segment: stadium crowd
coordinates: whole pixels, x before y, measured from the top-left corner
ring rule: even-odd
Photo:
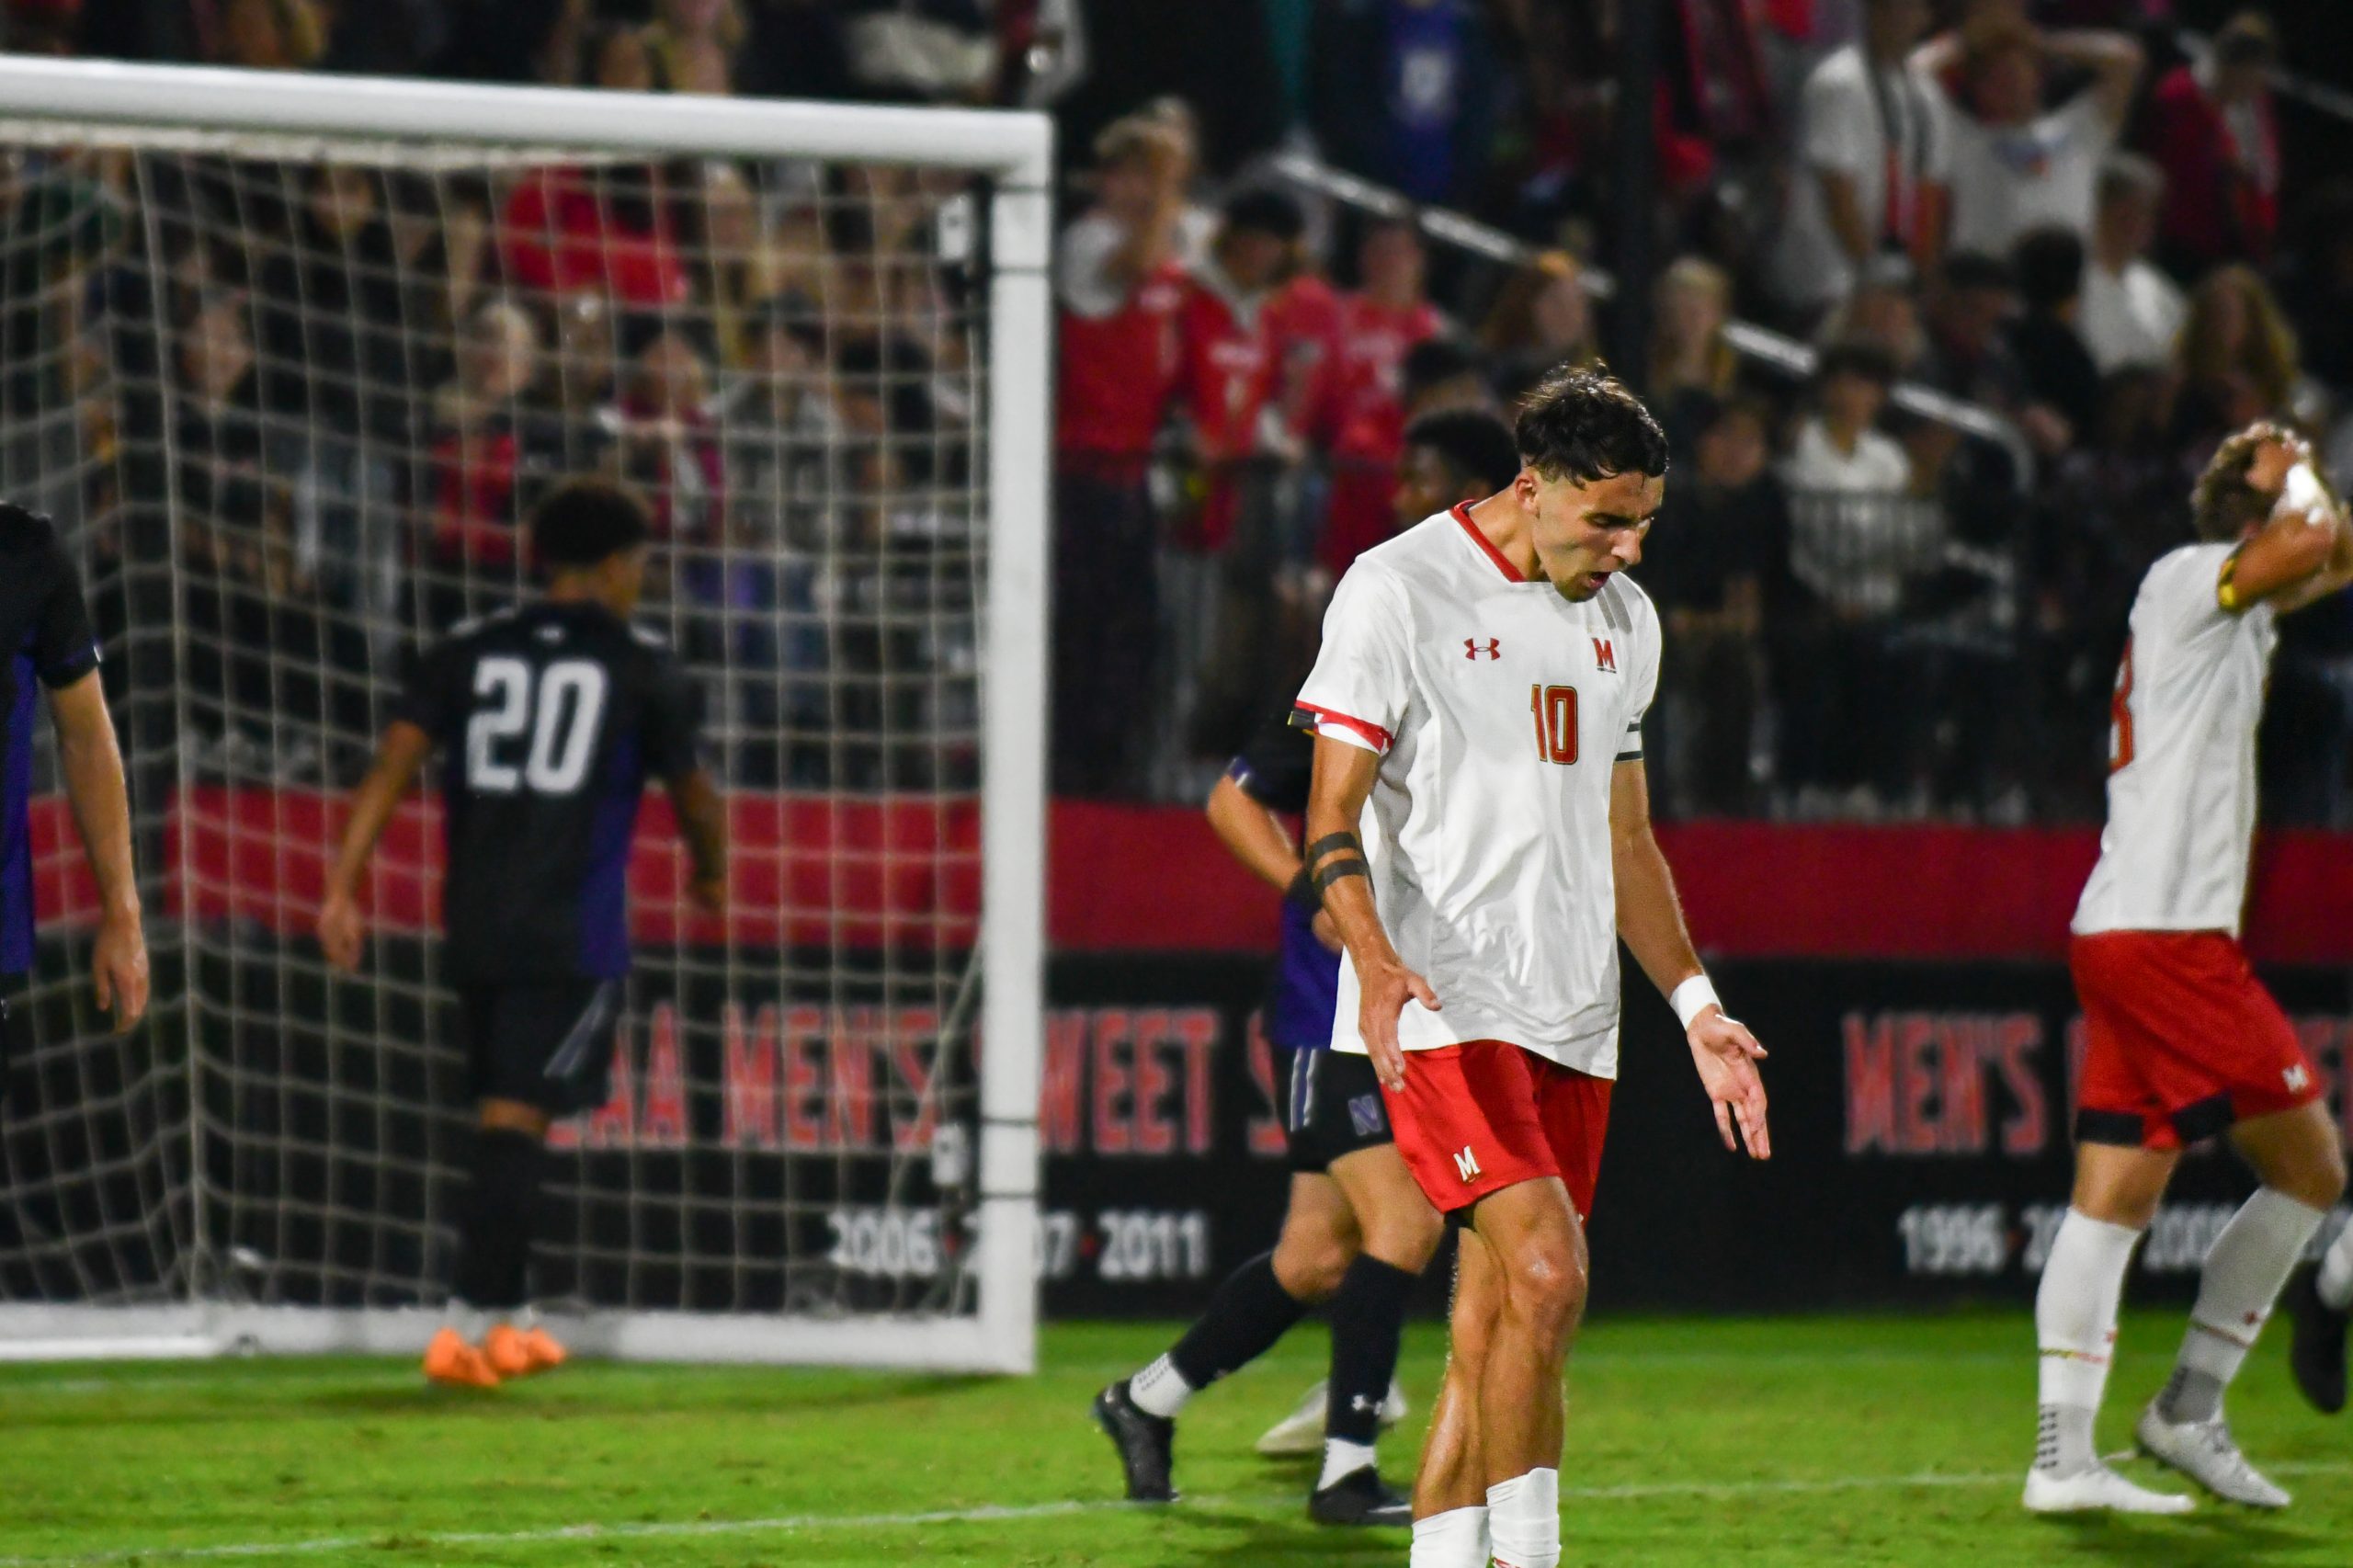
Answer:
[[[1677,467],[1641,581],[1666,616],[1670,653],[1649,747],[1662,812],[2018,821],[2094,814],[2123,615],[2143,568],[2188,532],[2188,483],[2223,431],[2264,414],[2291,418],[2353,461],[2353,187],[2296,166],[2268,74],[2281,50],[2269,17],[2149,0],[1685,0],[1666,7],[1652,210],[1610,208],[1613,6],[1603,0],[1201,0],[1176,22],[1075,0],[8,0],[5,40],[16,50],[623,88],[1044,107],[1058,116],[1070,168],[1058,265],[1056,789],[1068,794],[1194,800],[1250,729],[1298,687],[1335,577],[1394,526],[1390,499],[1415,416],[1510,402],[1551,364],[1605,359],[1641,381],[1669,431]],[[668,165],[391,169],[26,148],[0,184],[8,484],[28,501],[88,521],[123,568],[99,609],[137,629],[176,591],[197,635],[167,656],[199,699],[172,719],[219,772],[342,779],[414,640],[513,589],[517,516],[549,475],[596,468],[645,483],[679,562],[658,613],[718,684],[727,772],[740,782],[873,789],[968,782],[973,770],[972,428],[986,348],[956,236],[970,227],[952,179],[885,168]],[[2291,621],[2275,684],[2266,806],[2275,822],[2353,820],[2353,619],[2331,605]],[[1643,344],[1627,345],[1597,257],[1633,222],[1668,245]],[[1267,158],[1302,151],[1401,196],[1393,210],[1340,204],[1286,183]],[[1465,211],[1519,241],[1520,264],[1429,242],[1422,210]],[[1809,381],[1733,347],[1733,322],[1758,322],[1819,351]],[[1896,386],[1938,392],[1997,416],[1969,434]],[[2212,26],[2209,51],[2182,55],[2177,21]]]

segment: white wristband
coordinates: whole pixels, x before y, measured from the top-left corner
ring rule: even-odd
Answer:
[[[1722,1006],[1720,1000],[1707,975],[1703,973],[1688,978],[1677,986],[1667,998],[1682,1027],[1688,1031],[1697,1016],[1710,1006]]]
[[[2312,524],[2325,524],[2332,520],[2325,492],[2312,463],[2307,460],[2299,462],[2288,472],[2278,504],[2280,510],[2301,514]]]

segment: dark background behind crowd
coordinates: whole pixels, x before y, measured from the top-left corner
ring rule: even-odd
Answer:
[[[2353,128],[2275,88],[2273,67],[2345,74],[2353,9],[2315,1],[2250,9],[2178,0],[1662,0],[1650,105],[1627,111],[1620,5],[1599,0],[6,0],[5,43],[17,51],[675,92],[1040,107],[1055,114],[1068,173],[1057,274],[1055,787],[1064,794],[1196,800],[1240,739],[1296,688],[1336,574],[1413,516],[1417,417],[1510,403],[1552,365],[1603,360],[1642,386],[1669,430],[1676,467],[1639,580],[1666,619],[1669,652],[1648,752],[1662,812],[2008,822],[2096,815],[2123,618],[2143,569],[2188,535],[2188,483],[2224,430],[2260,415],[2293,420],[2353,472]],[[660,615],[719,687],[729,771],[743,784],[870,789],[962,786],[976,766],[972,421],[986,353],[954,179],[886,168],[679,165],[422,170],[23,149],[8,165],[5,199],[6,479],[62,517],[99,519],[126,585],[111,611],[135,631],[184,592],[189,646],[132,652],[199,698],[170,722],[212,772],[342,781],[415,640],[513,591],[516,517],[548,475],[597,467],[647,485],[677,563]],[[2353,610],[2330,603],[2289,622],[2265,735],[2269,819],[2342,826],[2353,814]],[[1339,201],[1289,176],[1286,156],[1344,169],[1400,199]],[[1631,203],[1615,174],[1631,124],[1654,175]],[[1814,350],[1810,371],[1756,351],[1743,321]],[[1430,212],[1477,219],[1491,243],[1434,242]],[[1657,258],[1641,288],[1611,288],[1616,259]]]

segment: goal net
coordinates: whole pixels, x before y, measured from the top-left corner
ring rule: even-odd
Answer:
[[[374,862],[370,953],[357,978],[330,972],[311,931],[343,810],[420,649],[456,621],[530,591],[517,524],[540,493],[574,472],[626,477],[653,501],[661,533],[640,622],[676,649],[705,689],[711,766],[730,801],[730,911],[699,915],[666,803],[648,801],[630,871],[635,965],[609,1103],[553,1131],[533,1297],[590,1354],[1026,1369],[1033,1359],[1037,1071],[1041,938],[1048,129],[1037,117],[597,95],[0,60],[0,494],[54,517],[82,564],[129,764],[157,1000],[146,1025],[118,1040],[87,999],[88,882],[44,735],[37,746],[30,846],[44,930],[0,1111],[0,1338],[20,1354],[416,1348],[441,1308],[470,1138],[438,934],[438,817],[429,796],[404,808]]]

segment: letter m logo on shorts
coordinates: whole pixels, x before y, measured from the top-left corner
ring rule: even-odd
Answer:
[[[1471,1148],[1466,1146],[1453,1157],[1461,1179],[1466,1185],[1472,1182],[1481,1175],[1480,1167]]]
[[[1592,639],[1598,670],[1613,674],[1617,673],[1614,659],[1614,648],[1612,640],[1597,637]]]

